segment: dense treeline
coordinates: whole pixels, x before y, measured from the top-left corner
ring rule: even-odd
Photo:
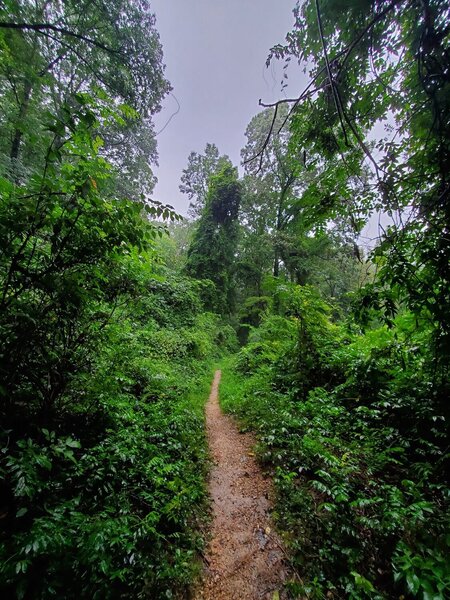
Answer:
[[[149,4],[144,0],[100,2],[6,2],[0,9],[0,197],[0,371],[1,423],[0,590],[6,598],[171,598],[188,594],[204,539],[205,478],[209,469],[202,412],[213,362],[234,352],[224,363],[223,406],[259,435],[258,455],[274,477],[277,491],[276,522],[284,536],[297,577],[289,585],[290,595],[301,598],[410,598],[442,600],[450,594],[448,505],[449,283],[449,126],[450,72],[448,4],[442,0],[353,2],[306,0],[295,8],[296,26],[268,57],[306,65],[312,81],[300,96],[263,107],[247,126],[243,177],[214,143],[189,155],[179,188],[190,199],[190,219],[182,222],[172,208],[151,200],[156,143],[151,119],[170,87],[163,74],[162,51]],[[360,247],[361,230],[376,212],[391,221],[370,253]]]

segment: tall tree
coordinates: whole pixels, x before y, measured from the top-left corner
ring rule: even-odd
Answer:
[[[335,176],[339,169],[357,180],[365,170],[369,185],[357,199],[366,215],[377,208],[392,216],[392,226],[383,232],[382,240],[375,252],[379,266],[377,283],[366,290],[364,306],[381,307],[388,322],[399,305],[407,305],[417,316],[434,324],[437,355],[448,363],[450,344],[450,245],[447,240],[450,223],[450,74],[450,29],[448,23],[448,2],[442,0],[349,2],[310,0],[296,5],[296,28],[287,36],[287,44],[274,47],[270,56],[300,59],[310,69],[311,81],[301,95],[293,99],[282,99],[277,105],[290,105],[293,157],[307,145],[307,152],[326,157],[328,180],[333,182],[334,191],[325,198],[319,194],[311,195],[311,210],[330,219],[349,210],[342,191],[344,178]],[[374,125],[386,124],[386,133],[374,137]],[[346,153],[353,153],[353,160],[346,160]]]
[[[122,271],[117,265],[122,254],[146,247],[148,234],[155,230],[141,219],[142,204],[122,200],[133,187],[133,178],[120,174],[129,182],[119,186],[118,167],[127,164],[120,156],[111,157],[113,165],[104,159],[110,153],[99,134],[111,135],[139,122],[138,108],[147,120],[158,105],[168,86],[163,76],[162,54],[152,15],[144,11],[149,5],[138,1],[126,5],[118,0],[105,3],[87,2],[80,5],[69,2],[4,3],[0,11],[0,77],[2,81],[0,96],[4,101],[0,130],[0,193],[1,197],[0,300],[1,353],[5,360],[0,369],[0,394],[6,394],[15,411],[27,394],[38,404],[48,409],[63,392],[74,369],[80,369],[79,354],[103,323],[95,303],[114,298],[121,290],[108,288],[104,269],[110,270],[110,283]],[[148,211],[164,216],[164,207],[147,207]],[[145,143],[154,154],[154,141],[151,134]],[[124,49],[134,50],[132,54],[123,55]],[[146,91],[150,94],[145,100],[140,95]],[[102,293],[98,285],[103,278]]]
[[[241,199],[241,185],[238,179],[237,169],[229,165],[225,165],[217,174],[210,177],[206,201],[189,249],[186,266],[186,272],[190,275],[199,279],[208,279],[214,283],[216,292],[208,307],[224,315],[229,315],[233,313],[235,302],[235,257],[237,245],[238,229],[238,216]]]
[[[282,274],[298,284],[317,283],[315,271],[321,256],[328,255],[331,263],[322,265],[332,279],[331,272],[336,272],[335,260],[348,256],[349,277],[342,280],[339,289],[352,289],[358,278],[353,275],[359,271],[355,254],[359,253],[355,241],[357,233],[356,221],[351,218],[353,211],[349,197],[348,214],[335,220],[332,234],[326,232],[322,219],[311,218],[311,199],[333,193],[334,180],[327,178],[323,157],[307,155],[304,150],[295,156],[291,150],[292,134],[286,125],[289,115],[285,104],[278,108],[268,108],[254,117],[247,128],[246,134],[248,141],[242,152],[247,174],[244,180],[244,191],[242,207],[243,223],[242,249],[240,267],[247,281],[260,291],[263,277],[268,271],[267,265],[269,256],[272,262],[272,273],[276,278]],[[347,198],[351,195],[353,188],[362,182],[354,182],[339,170],[333,177],[342,177]],[[335,285],[321,286],[331,291]]]
[[[251,213],[257,212],[264,214],[266,221],[265,229],[271,233],[273,249],[273,275],[277,277],[280,271],[281,251],[280,236],[295,214],[294,203],[301,181],[302,166],[292,159],[288,151],[290,132],[286,129],[279,130],[287,114],[283,106],[277,115],[273,109],[266,109],[255,116],[249,124],[246,131],[247,143],[241,152],[248,176],[245,200],[245,208]],[[269,132],[273,133],[268,137]]]
[[[150,119],[152,114],[160,108],[160,101],[170,88],[163,74],[162,51],[155,25],[155,20],[147,0],[92,2],[88,0],[58,3],[39,0],[35,2],[5,2],[0,9],[0,43],[3,50],[0,60],[1,101],[6,110],[0,125],[0,161],[3,171],[13,171],[20,180],[43,165],[43,150],[48,140],[43,135],[48,118],[48,112],[61,114],[65,106],[70,105],[76,93],[90,91],[100,97],[113,97],[116,105],[126,104],[131,108],[123,113],[121,122],[115,121],[115,136],[110,125],[108,135],[103,131],[104,144],[102,152],[122,171],[122,180],[129,180],[128,193],[137,197],[146,187],[135,184],[141,177],[147,187],[153,187],[153,177],[149,171],[149,163],[155,159],[155,146]],[[119,153],[119,145],[133,151]],[[136,168],[141,168],[142,177],[136,176]]]
[[[207,143],[203,154],[195,152],[190,153],[188,159],[188,165],[183,171],[179,188],[181,192],[187,194],[190,201],[188,214],[194,219],[199,217],[204,207],[208,190],[209,180],[212,175],[216,174],[225,166],[231,166],[231,161],[227,155],[220,155],[217,146],[214,144]]]

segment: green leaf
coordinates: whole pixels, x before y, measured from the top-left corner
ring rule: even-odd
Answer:
[[[71,438],[67,438],[65,441],[65,445],[71,448],[81,448],[81,446],[80,442]]]

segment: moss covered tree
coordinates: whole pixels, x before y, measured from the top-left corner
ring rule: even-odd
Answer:
[[[213,299],[207,300],[207,308],[225,315],[233,312],[235,300],[235,280],[234,276],[235,258],[238,234],[238,216],[241,199],[241,185],[238,180],[237,169],[226,164],[217,174],[211,177],[205,205],[188,252],[186,270],[188,274],[199,279],[209,279],[215,284],[216,292]]]

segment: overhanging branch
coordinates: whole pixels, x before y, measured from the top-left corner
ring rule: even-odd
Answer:
[[[48,31],[48,30],[83,41],[89,44],[112,54],[119,54],[120,52],[109,47],[93,39],[63,27],[60,27],[50,23],[24,23],[0,22],[0,28],[37,31],[38,33]]]

